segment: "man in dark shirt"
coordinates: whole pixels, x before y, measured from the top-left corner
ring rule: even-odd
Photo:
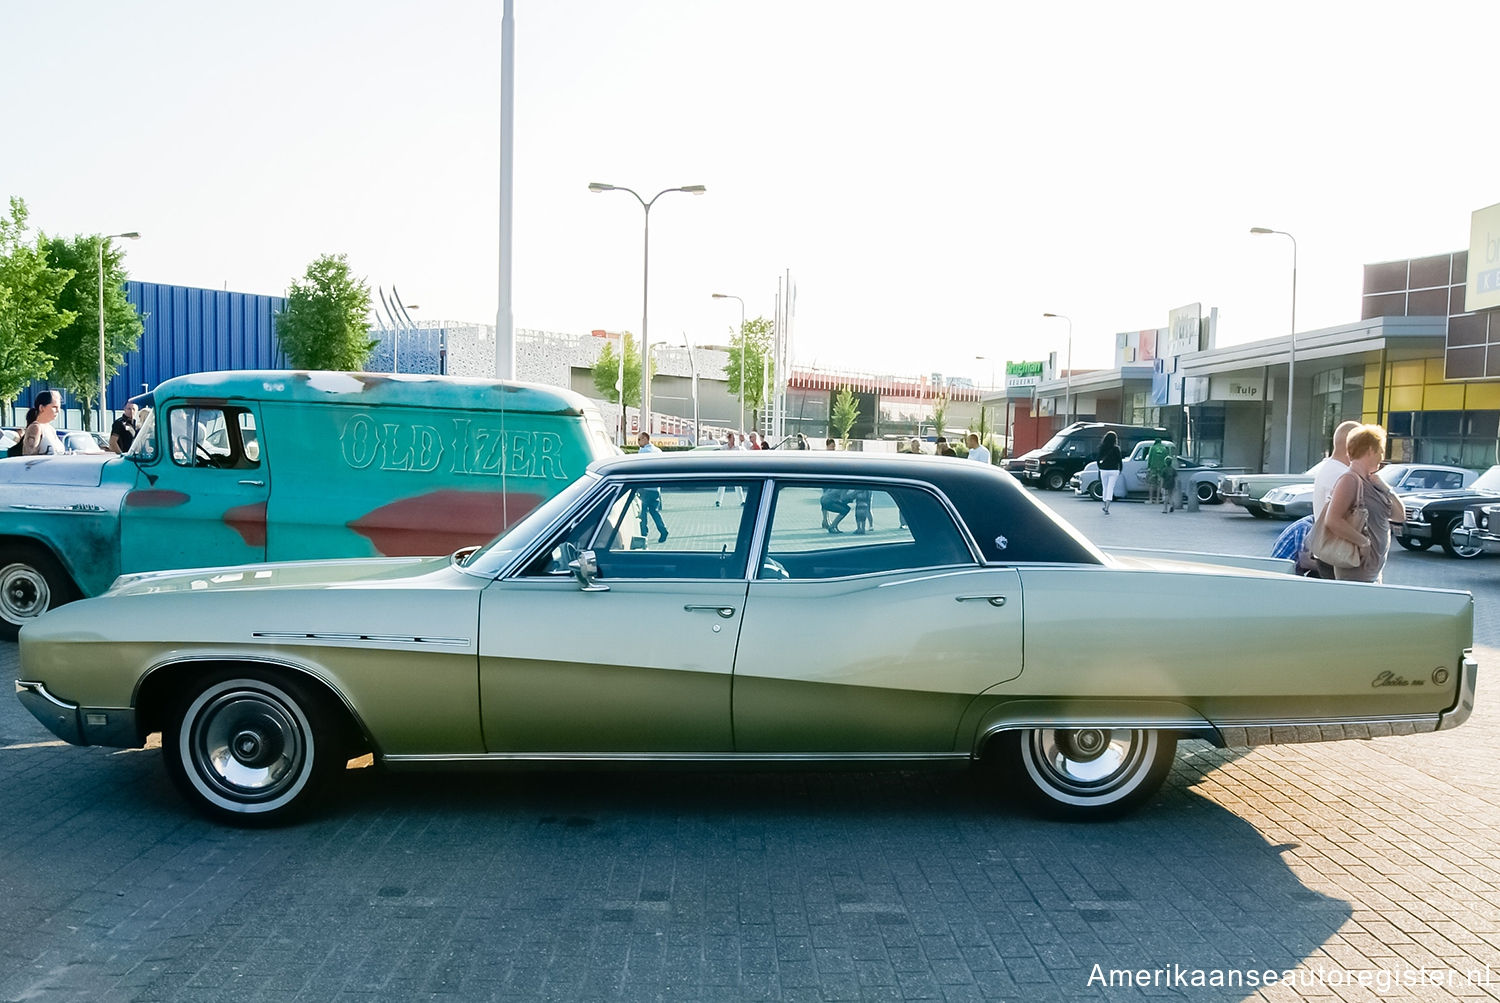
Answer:
[[[109,446],[110,450],[117,453],[124,453],[129,450],[137,431],[136,419],[137,407],[133,402],[127,402],[120,417],[115,420],[110,433]]]

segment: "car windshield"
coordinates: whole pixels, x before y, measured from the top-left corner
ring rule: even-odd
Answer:
[[[1040,448],[1045,451],[1054,451],[1060,448],[1066,441],[1070,432],[1066,430],[1055,435]]]
[[[1475,481],[1472,486],[1476,490],[1482,492],[1491,492],[1500,493],[1500,466],[1492,466]]]
[[[1402,465],[1389,465],[1379,469],[1376,475],[1385,483],[1389,486],[1394,485],[1401,475],[1407,468]]]
[[[463,562],[462,567],[477,574],[493,577],[499,574],[518,552],[525,550],[534,542],[534,538],[593,489],[600,479],[598,475],[590,471],[509,527]]]

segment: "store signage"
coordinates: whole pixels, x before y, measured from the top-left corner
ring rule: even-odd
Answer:
[[[1040,361],[1030,362],[1008,362],[1006,364],[1006,374],[1005,385],[1007,389],[1023,387],[1036,387],[1042,380],[1044,363]]]
[[[1467,262],[1466,310],[1471,312],[1500,306],[1500,203],[1473,212],[1471,216],[1471,238]]]

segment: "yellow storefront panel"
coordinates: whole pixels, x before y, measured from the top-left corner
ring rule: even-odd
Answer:
[[[1466,410],[1495,410],[1500,409],[1500,382],[1485,382],[1464,384],[1466,392],[1465,405]]]
[[[1407,386],[1420,385],[1425,382],[1425,360],[1418,359],[1392,363],[1390,367],[1390,376],[1389,383],[1394,386]]]
[[[1367,383],[1367,388],[1363,392],[1362,406],[1366,423],[1375,420],[1369,416],[1378,414],[1380,401],[1380,392],[1378,388],[1369,388]]]
[[[1445,360],[1441,357],[1426,359],[1426,370],[1424,382],[1431,384],[1439,384],[1445,382]]]
[[[1395,386],[1388,389],[1388,411],[1416,411],[1422,409],[1423,387],[1418,386]]]
[[[1465,400],[1464,389],[1462,384],[1444,385],[1437,385],[1429,384],[1423,388],[1423,409],[1429,411],[1455,411],[1464,409]]]

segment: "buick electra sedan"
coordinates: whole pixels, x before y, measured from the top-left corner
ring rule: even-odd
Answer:
[[[349,559],[123,575],[105,594],[53,609],[20,630],[19,696],[55,734],[74,744],[137,747],[158,731],[165,768],[187,800],[215,819],[254,826],[302,814],[353,757],[369,753],[389,768],[580,761],[767,766],[775,764],[964,765],[1049,812],[1083,819],[1117,815],[1153,797],[1185,736],[1231,746],[1414,734],[1460,725],[1473,709],[1472,600],[1468,592],[1306,580],[1265,559],[1104,554],[995,467],[932,457],[730,451],[606,459],[486,545],[446,557]],[[1204,658],[1203,634],[1216,637],[1215,658]]]

